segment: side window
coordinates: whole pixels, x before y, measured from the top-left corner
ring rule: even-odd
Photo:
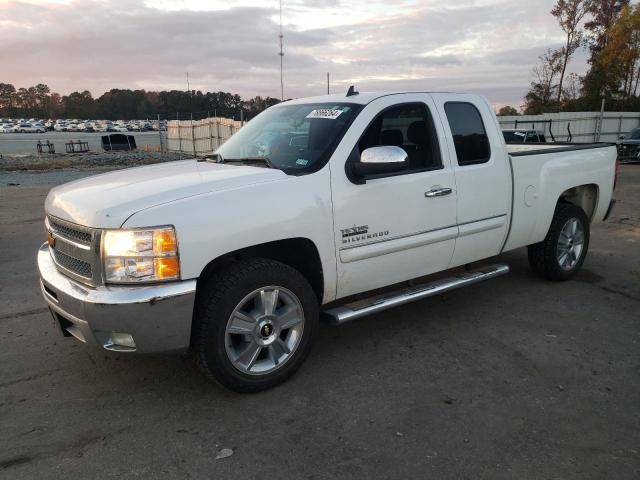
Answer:
[[[480,114],[476,107],[470,103],[460,102],[450,102],[445,104],[444,108],[452,133],[458,161],[460,166],[487,162],[490,158],[490,150],[489,143],[485,128]]]
[[[441,168],[442,164],[437,136],[430,113],[425,105],[421,103],[410,103],[396,106],[388,109],[379,114],[373,121],[362,136],[358,144],[358,149],[360,153],[368,148],[385,145],[398,146],[406,151],[408,158],[408,164],[405,170],[399,173],[404,173],[437,168]]]

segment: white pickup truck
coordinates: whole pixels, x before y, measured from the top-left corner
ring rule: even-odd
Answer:
[[[581,267],[588,249],[590,224],[606,219],[611,207],[616,168],[616,148],[612,145],[518,145],[509,153],[495,115],[484,97],[445,93],[360,93],[351,91],[347,94],[294,100],[274,106],[255,118],[207,159],[172,162],[102,174],[53,188],[46,200],[47,241],[38,252],[42,294],[63,334],[110,351],[148,353],[192,350],[203,371],[233,391],[258,391],[281,383],[300,366],[308,354],[321,316],[336,324],[508,273],[508,265],[492,264],[417,281],[413,280],[493,257],[503,252],[527,246],[532,270],[550,280],[567,280]]]

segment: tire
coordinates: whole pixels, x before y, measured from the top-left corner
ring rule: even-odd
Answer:
[[[588,249],[590,236],[589,219],[581,208],[571,204],[559,203],[556,208],[552,222],[544,241],[528,246],[528,259],[532,270],[545,279],[556,281],[565,281],[574,276],[584,263]],[[572,233],[574,224],[576,233]]]
[[[230,390],[242,393],[251,393],[271,388],[287,380],[301,365],[307,357],[318,329],[319,317],[319,307],[318,300],[311,286],[301,273],[285,264],[267,259],[251,259],[230,265],[226,270],[215,274],[203,284],[198,294],[192,332],[192,348],[199,366],[205,374]],[[269,314],[273,298],[277,298],[276,305]],[[286,329],[287,322],[293,326]]]

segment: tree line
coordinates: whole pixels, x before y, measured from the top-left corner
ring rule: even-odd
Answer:
[[[564,43],[559,49],[549,49],[540,56],[538,64],[532,70],[532,80],[522,108],[524,114],[535,114],[565,111],[587,111],[600,110],[604,98],[607,110],[640,111],[639,83],[640,79],[640,4],[631,5],[629,0],[558,0],[550,13],[556,18],[564,36]],[[566,72],[577,51],[582,48],[588,51],[588,70],[584,76]],[[513,115],[518,113],[514,107],[506,106],[498,112],[502,115]]]
[[[276,98],[258,96],[244,101],[239,95],[226,92],[179,91],[175,90],[158,92],[141,90],[113,89],[94,99],[90,91],[74,92],[64,96],[50,90],[46,84],[40,84],[26,88],[18,88],[8,83],[0,83],[0,117],[53,119],[64,118],[118,120],[147,119],[156,119],[159,115],[161,119],[196,119],[216,115],[221,117],[249,119],[269,107],[280,102]]]

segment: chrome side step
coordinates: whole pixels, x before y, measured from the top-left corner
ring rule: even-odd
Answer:
[[[388,309],[411,302],[434,296],[445,292],[491,279],[508,273],[511,269],[505,264],[494,264],[469,272],[465,272],[460,275],[437,280],[429,283],[412,287],[373,298],[370,302],[360,301],[335,307],[324,311],[329,323],[337,325]]]

